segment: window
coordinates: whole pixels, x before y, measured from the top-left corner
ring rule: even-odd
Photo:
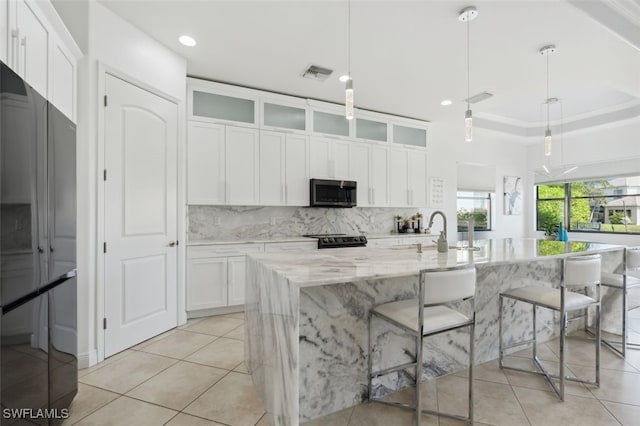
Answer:
[[[489,192],[481,192],[457,191],[457,216],[458,232],[466,232],[468,229],[468,222],[469,218],[474,218],[474,231],[487,231],[491,230],[491,201],[493,194]]]
[[[550,233],[556,228],[561,221],[569,231],[590,232],[629,233],[640,233],[640,176],[612,178],[564,183],[537,185],[537,229]]]

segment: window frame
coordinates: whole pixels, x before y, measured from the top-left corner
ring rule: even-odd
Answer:
[[[493,210],[492,205],[495,197],[495,193],[489,191],[485,191],[457,190],[456,195],[456,201],[461,199],[468,200],[480,200],[487,201],[487,229],[476,229],[474,225],[474,232],[489,232],[494,231],[492,218],[493,216]],[[487,194],[487,197],[474,197],[460,196],[457,194],[461,192],[465,192],[480,193]],[[460,230],[457,218],[456,219],[456,224],[457,232],[468,232],[468,230]],[[459,208],[456,205],[456,214]]]
[[[593,234],[595,233],[600,234],[627,235],[640,235],[640,232],[623,232],[594,230],[576,230],[571,227],[571,201],[574,199],[583,199],[602,198],[602,195],[596,196],[580,196],[572,197],[571,192],[571,184],[578,182],[588,182],[594,179],[583,180],[572,182],[553,182],[536,184],[535,216],[536,224],[536,231],[545,231],[539,227],[538,214],[538,206],[540,201],[562,201],[564,205],[564,210],[563,227],[569,232]],[[542,185],[557,185],[559,184],[564,185],[564,197],[560,198],[539,198],[539,187]],[[612,195],[603,197],[612,198],[616,197]],[[602,178],[605,179],[610,179],[615,177]]]

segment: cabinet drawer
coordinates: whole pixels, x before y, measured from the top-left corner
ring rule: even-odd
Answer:
[[[271,253],[284,252],[294,252],[302,250],[316,250],[318,246],[317,241],[312,241],[307,242],[303,242],[276,243],[265,243],[265,252]]]
[[[240,256],[248,254],[259,253],[264,251],[264,244],[260,243],[254,244],[222,244],[218,245],[196,246],[189,247],[188,256],[191,259],[213,257],[217,257]]]

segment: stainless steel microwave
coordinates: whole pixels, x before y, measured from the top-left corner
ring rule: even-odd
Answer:
[[[357,206],[357,182],[353,181],[313,179],[312,179],[310,181],[310,207],[329,207],[348,208]]]

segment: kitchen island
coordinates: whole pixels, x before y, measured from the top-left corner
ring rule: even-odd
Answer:
[[[561,274],[562,258],[582,254],[602,253],[602,271],[620,271],[623,247],[597,243],[548,241],[532,239],[477,240],[478,251],[450,249],[449,253],[438,253],[431,247],[418,254],[414,245],[389,248],[346,248],[293,253],[251,255],[247,262],[245,357],[247,366],[266,409],[278,425],[295,425],[362,402],[367,396],[367,327],[370,309],[379,304],[416,297],[419,270],[438,269],[464,264],[475,264],[477,268],[475,363],[485,362],[498,357],[498,294],[509,288],[527,285],[536,280],[558,286]],[[440,376],[466,368],[466,333],[461,331],[430,338],[425,343],[423,374],[425,378]],[[391,326],[375,323],[374,356],[375,369],[410,361],[413,356],[411,338]],[[505,343],[530,339],[530,307],[508,304],[505,311]],[[407,387],[406,378],[399,372],[374,381],[374,394],[381,395]],[[538,338],[541,342],[554,337],[554,314],[540,308],[538,318]],[[463,311],[471,308],[470,302],[461,302],[457,307]],[[384,355],[380,357],[380,348],[384,348]]]

